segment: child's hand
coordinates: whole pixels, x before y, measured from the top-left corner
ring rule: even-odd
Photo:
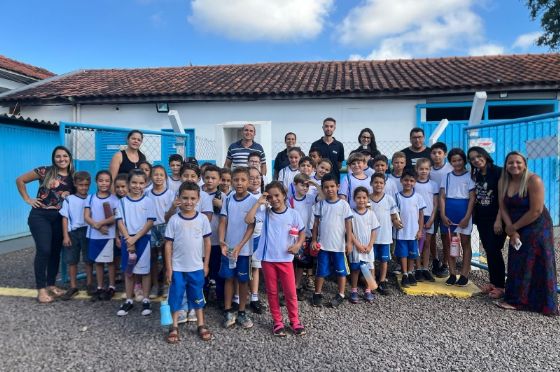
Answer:
[[[435,221],[431,218],[424,224],[424,228],[426,229],[430,229],[434,222]]]
[[[121,248],[121,241],[120,237],[117,237],[115,240],[115,244],[117,248]]]
[[[222,242],[221,244],[220,242],[221,252],[223,256],[227,256],[228,252],[228,248],[226,244]]]
[[[402,222],[403,221],[401,221],[397,219],[396,218],[393,222],[394,227],[399,230],[403,228],[404,226]]]
[[[242,248],[241,246],[235,246],[234,250],[233,248],[232,257],[235,258],[237,260],[239,255]]]
[[[134,244],[135,244],[137,240],[136,238],[132,236],[129,236],[125,239],[128,247],[134,246]]]
[[[72,244],[71,240],[69,236],[65,236],[63,239],[63,246],[70,248]]]
[[[449,218],[445,217],[447,216],[442,216],[441,218],[441,222],[442,222],[444,226],[449,227],[452,223]]]
[[[263,192],[257,201],[258,204],[261,205],[265,205],[267,202],[268,194],[267,192]]]
[[[299,246],[296,244],[292,245],[288,247],[288,252],[295,255],[296,254],[299,252]]]
[[[102,226],[99,227],[101,228],[97,229],[104,235],[108,235],[109,230],[108,226],[104,225]]]
[[[177,208],[181,205],[181,202],[179,198],[176,198],[175,200],[174,198],[173,205],[176,209]]]
[[[422,229],[418,230],[418,231],[416,235],[416,240],[418,240],[422,239],[423,233]]]
[[[317,246],[317,241],[311,241],[311,249],[315,251],[317,251],[320,249]]]
[[[471,218],[464,218],[459,222],[458,226],[461,228],[465,228],[469,225],[470,219]]]
[[[172,271],[170,270],[166,270],[166,284],[169,285],[171,284],[172,280]]]

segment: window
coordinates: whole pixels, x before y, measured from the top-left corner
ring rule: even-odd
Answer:
[[[463,120],[467,120],[469,119],[471,107],[469,106],[467,107],[455,107],[433,108],[426,108],[426,121],[441,121],[442,119],[446,119],[450,121]]]
[[[540,105],[527,105],[489,106],[488,109],[488,120],[497,120],[512,119],[543,114],[550,113],[554,112],[554,105],[542,104]]]

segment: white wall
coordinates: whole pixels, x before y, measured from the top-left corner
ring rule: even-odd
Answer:
[[[195,102],[171,103],[170,108],[179,112],[184,128],[195,128],[196,136],[208,140],[206,145],[197,147],[197,157],[207,159],[207,153],[212,151],[216,154],[215,148],[210,148],[216,139],[216,125],[239,121],[249,122],[254,121],[271,122],[272,130],[270,143],[262,143],[265,148],[272,149],[267,155],[269,160],[273,159],[278,151],[284,149],[283,140],[284,134],[290,130],[298,135],[298,143],[306,152],[313,141],[322,136],[322,120],[330,116],[337,120],[335,137],[345,144],[346,154],[357,146],[357,135],[362,128],[369,127],[374,131],[381,151],[389,154],[408,145],[409,130],[415,125],[415,105],[426,101],[410,99],[393,100],[353,99],[318,99],[316,100],[268,100],[244,102]],[[97,105],[81,105],[80,114],[76,121],[94,124],[105,124],[113,126],[158,130],[171,127],[166,113],[157,113],[155,104]],[[46,120],[73,121],[73,106],[42,106],[40,107],[23,107],[22,115]],[[257,133],[257,142],[261,134]]]

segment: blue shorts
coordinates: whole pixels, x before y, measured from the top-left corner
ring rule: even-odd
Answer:
[[[150,239],[151,239],[150,235],[144,235],[135,243],[135,247],[137,258],[137,262],[133,270],[133,274],[145,275],[150,273],[150,267],[151,269],[150,260]],[[129,254],[127,250],[127,244],[124,238],[121,241],[121,268],[123,272],[125,271],[128,263]]]
[[[171,285],[169,289],[168,303],[172,312],[178,311],[182,309],[182,305],[185,291],[189,309],[200,309],[204,307],[206,303],[203,292],[203,288],[205,281],[204,270],[197,270],[199,271],[187,272],[183,272],[173,271]]]
[[[427,234],[433,235],[434,233],[434,227],[435,221],[434,219],[434,224],[428,229],[424,228],[424,233]],[[432,216],[424,216],[424,226],[427,222],[431,217]]]
[[[418,240],[396,240],[395,252],[394,253],[397,258],[404,258],[406,257],[410,259],[415,259],[419,257],[418,248]]]
[[[229,267],[229,260],[227,256],[221,255],[221,263],[219,273],[218,275],[222,278],[227,280],[228,279],[237,278],[238,282],[243,283],[247,283],[250,279],[250,256],[243,256],[239,255],[237,259],[237,263],[235,268],[231,269]]]
[[[347,276],[349,273],[349,268],[347,262],[346,254],[343,252],[335,252],[320,250],[317,259],[317,265],[316,276],[321,278],[327,277],[332,274],[332,270],[334,269],[336,276],[341,277]]]
[[[118,237],[114,239],[114,257],[120,257],[121,255],[121,251],[120,247],[117,246],[117,241],[121,242],[121,238],[119,237]]]
[[[390,244],[374,244],[374,256],[376,261],[384,263],[389,261],[391,257],[390,254]]]
[[[352,262],[349,264],[351,272],[352,271],[360,271],[362,265],[367,265],[367,266],[370,270],[374,268],[372,263],[367,262],[363,261],[359,261],[361,262]]]
[[[88,239],[88,247],[87,251],[88,255],[88,259],[93,262],[100,263],[112,263],[114,259],[114,239]]]
[[[462,199],[446,198],[445,202],[446,208],[446,215],[449,220],[454,223],[459,223],[465,216],[468,209],[469,199]],[[470,235],[472,231],[472,218],[471,218],[467,227],[465,228],[461,228],[455,225],[449,226],[449,228],[441,224],[441,234],[448,234],[449,229],[453,233],[457,232],[466,235]]]

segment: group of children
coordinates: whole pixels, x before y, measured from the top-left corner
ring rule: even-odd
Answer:
[[[205,323],[203,311],[211,286],[215,286],[216,302],[223,305],[225,327],[251,328],[253,323],[246,311],[247,306],[255,313],[263,313],[263,306],[259,298],[259,275],[262,271],[275,336],[285,336],[286,332],[280,309],[281,301],[287,306],[291,332],[299,336],[306,332],[299,318],[298,301],[304,299],[304,287],[312,292],[312,306],[322,306],[324,280],[333,275],[339,290],[329,301],[331,306],[338,306],[346,299],[346,278],[350,276],[350,303],[359,303],[358,284],[362,275],[364,280],[363,300],[374,301],[375,292],[388,295],[387,277],[388,264],[393,255],[400,265],[402,286],[407,287],[423,280],[434,281],[432,273],[439,277],[448,277],[446,284],[465,286],[469,281],[471,215],[474,202],[474,184],[465,168],[466,158],[461,149],[452,149],[447,156],[446,144],[436,142],[431,149],[431,159],[418,159],[414,169],[405,169],[406,155],[400,151],[393,155],[391,173],[388,159],[381,154],[370,160],[367,153],[355,152],[348,158],[348,173],[340,182],[331,172],[333,164],[313,148],[306,157],[298,146],[288,149],[289,165],[280,171],[278,181],[267,182],[260,172],[260,153],[249,153],[247,167],[223,169],[211,164],[198,165],[175,154],[169,158],[170,176],[162,165],[152,166],[145,161],[127,175],[118,175],[114,181],[108,171],[99,171],[95,177],[97,191],[89,195],[90,175],[86,172],[75,172],[76,193],[66,199],[62,209],[66,262],[69,266],[70,288],[62,298],[68,299],[77,294],[76,272],[81,251],[86,267],[88,291],[94,300],[108,300],[114,297],[118,263],[125,280],[126,297],[117,314],[124,317],[134,308],[134,297],[142,303],[142,316],[151,314],[150,299],[167,295],[173,321],[166,340],[172,344],[180,341],[178,323],[188,320],[197,321],[199,338],[209,340],[213,335]],[[457,278],[456,257],[449,254],[451,242],[458,243],[451,233],[460,236],[464,257],[461,275]],[[444,245],[443,256],[438,259],[434,237],[439,227]],[[106,263],[108,267],[109,285],[105,289],[103,280]],[[95,265],[97,284],[93,284],[93,265]]]

